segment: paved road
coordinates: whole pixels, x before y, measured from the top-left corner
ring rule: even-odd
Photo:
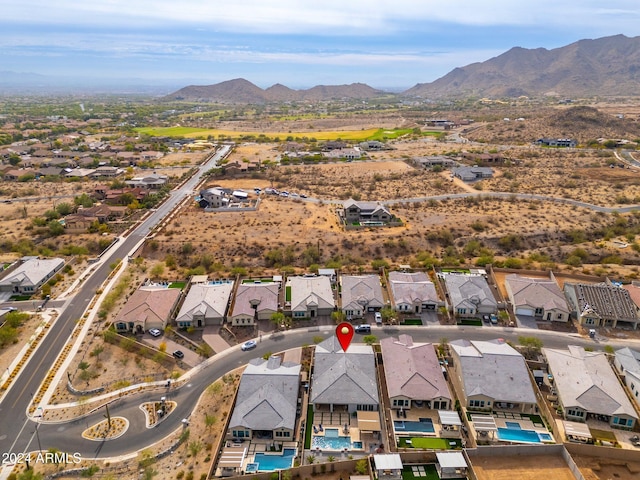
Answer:
[[[225,145],[199,167],[199,172],[177,189],[173,190],[165,202],[145,220],[126,238],[117,242],[105,256],[103,262],[90,277],[85,280],[78,292],[69,302],[64,310],[50,328],[48,333],[10,388],[0,400],[0,452],[22,452],[27,446],[33,424],[27,417],[27,411],[32,399],[67,340],[77,320],[81,317],[100,286],[110,273],[109,260],[126,257],[137,244],[149,234],[158,223],[174,210],[177,204],[185,199],[196,187],[201,179],[202,174],[211,168],[228,153],[231,147]],[[62,445],[58,438],[58,449]]]
[[[60,447],[60,439],[63,435],[65,451],[78,452],[86,458],[117,456],[144,448],[162,439],[181,426],[181,421],[190,415],[199,397],[206,387],[226,373],[268,352],[272,353],[297,347],[304,344],[313,344],[315,337],[326,338],[333,333],[333,327],[300,329],[264,336],[256,349],[249,352],[242,352],[238,347],[234,347],[212,358],[207,366],[193,375],[186,385],[174,391],[164,389],[119,400],[110,406],[110,415],[126,417],[130,422],[129,430],[116,441],[96,442],[83,439],[80,434],[88,426],[103,420],[105,411],[101,410],[86,418],[63,424],[40,424],[39,435],[42,448]],[[562,348],[569,344],[588,346],[598,349],[605,345],[610,345],[617,349],[623,346],[639,347],[640,341],[620,340],[595,341],[575,335],[547,331],[494,327],[470,327],[448,326],[404,327],[373,327],[372,334],[376,335],[379,339],[404,333],[412,334],[414,341],[439,343],[443,337],[452,340],[460,338],[486,340],[501,338],[518,343],[518,336],[535,336],[541,339],[547,348]],[[139,408],[140,403],[159,400],[163,395],[177,402],[177,409],[155,428],[146,429],[144,415]],[[34,425],[30,424],[28,428],[31,439],[30,449],[37,449]],[[354,343],[363,337],[357,335]]]

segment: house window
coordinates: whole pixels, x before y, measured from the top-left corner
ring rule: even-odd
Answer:
[[[458,308],[457,311],[458,314],[466,314],[466,308]]]
[[[394,399],[393,402],[393,406],[396,407],[408,407],[409,403],[409,401],[404,399]]]
[[[297,311],[293,313],[294,317],[301,318],[301,317],[305,317],[306,313],[307,312],[301,311]]]
[[[560,320],[564,319],[563,318],[563,314],[561,313],[560,313],[557,315],[557,319]]]
[[[536,308],[535,311],[535,315],[537,316],[539,316],[543,315],[544,311],[544,309],[542,308]]]
[[[482,408],[485,406],[485,401],[483,400],[470,400],[469,402],[469,406],[471,407]]]
[[[178,327],[183,328],[187,328],[191,326],[191,322],[189,321],[179,321],[181,322],[177,322]]]
[[[594,325],[596,323],[594,319],[592,318],[586,318],[584,323],[588,325]]]

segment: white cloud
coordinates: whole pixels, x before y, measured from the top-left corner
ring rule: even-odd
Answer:
[[[79,2],[75,0],[22,0],[3,7],[3,21],[17,21],[29,24],[48,24],[98,26],[110,28],[162,26],[179,28],[185,24],[207,25],[221,31],[252,33],[289,33],[325,35],[374,34],[402,31],[410,22],[414,27],[422,22],[426,30],[433,22],[477,26],[522,25],[563,26],[567,28],[590,27],[598,29],[631,27],[639,19],[637,0],[612,0],[603,5],[601,1],[588,0],[519,2],[511,0],[406,0],[400,4],[383,0],[324,0],[320,2],[305,0],[235,0],[231,2],[215,2],[208,0],[97,0],[90,2]],[[454,30],[452,36],[463,34]]]

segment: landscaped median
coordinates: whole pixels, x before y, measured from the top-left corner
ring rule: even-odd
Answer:
[[[129,421],[123,417],[113,417],[109,419],[106,419],[88,428],[82,433],[82,437],[89,440],[98,441],[117,439],[126,432],[129,426]]]

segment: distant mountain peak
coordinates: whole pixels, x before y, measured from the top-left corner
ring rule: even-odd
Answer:
[[[552,92],[562,96],[618,95],[632,96],[640,94],[640,37],[630,38],[621,34],[597,39],[584,39],[556,49],[514,47],[494,58],[454,69],[446,75],[430,83],[419,83],[402,94],[430,98],[472,95],[491,97],[510,97],[522,95],[534,96]]]
[[[239,78],[218,83],[213,85],[199,86],[194,85],[185,87],[164,98],[178,100],[203,101],[222,103],[253,104],[261,104],[271,102],[294,101],[319,101],[337,99],[363,99],[372,98],[386,93],[362,83],[354,83],[349,85],[329,86],[321,85],[305,90],[295,90],[278,83],[264,90],[245,79]]]

